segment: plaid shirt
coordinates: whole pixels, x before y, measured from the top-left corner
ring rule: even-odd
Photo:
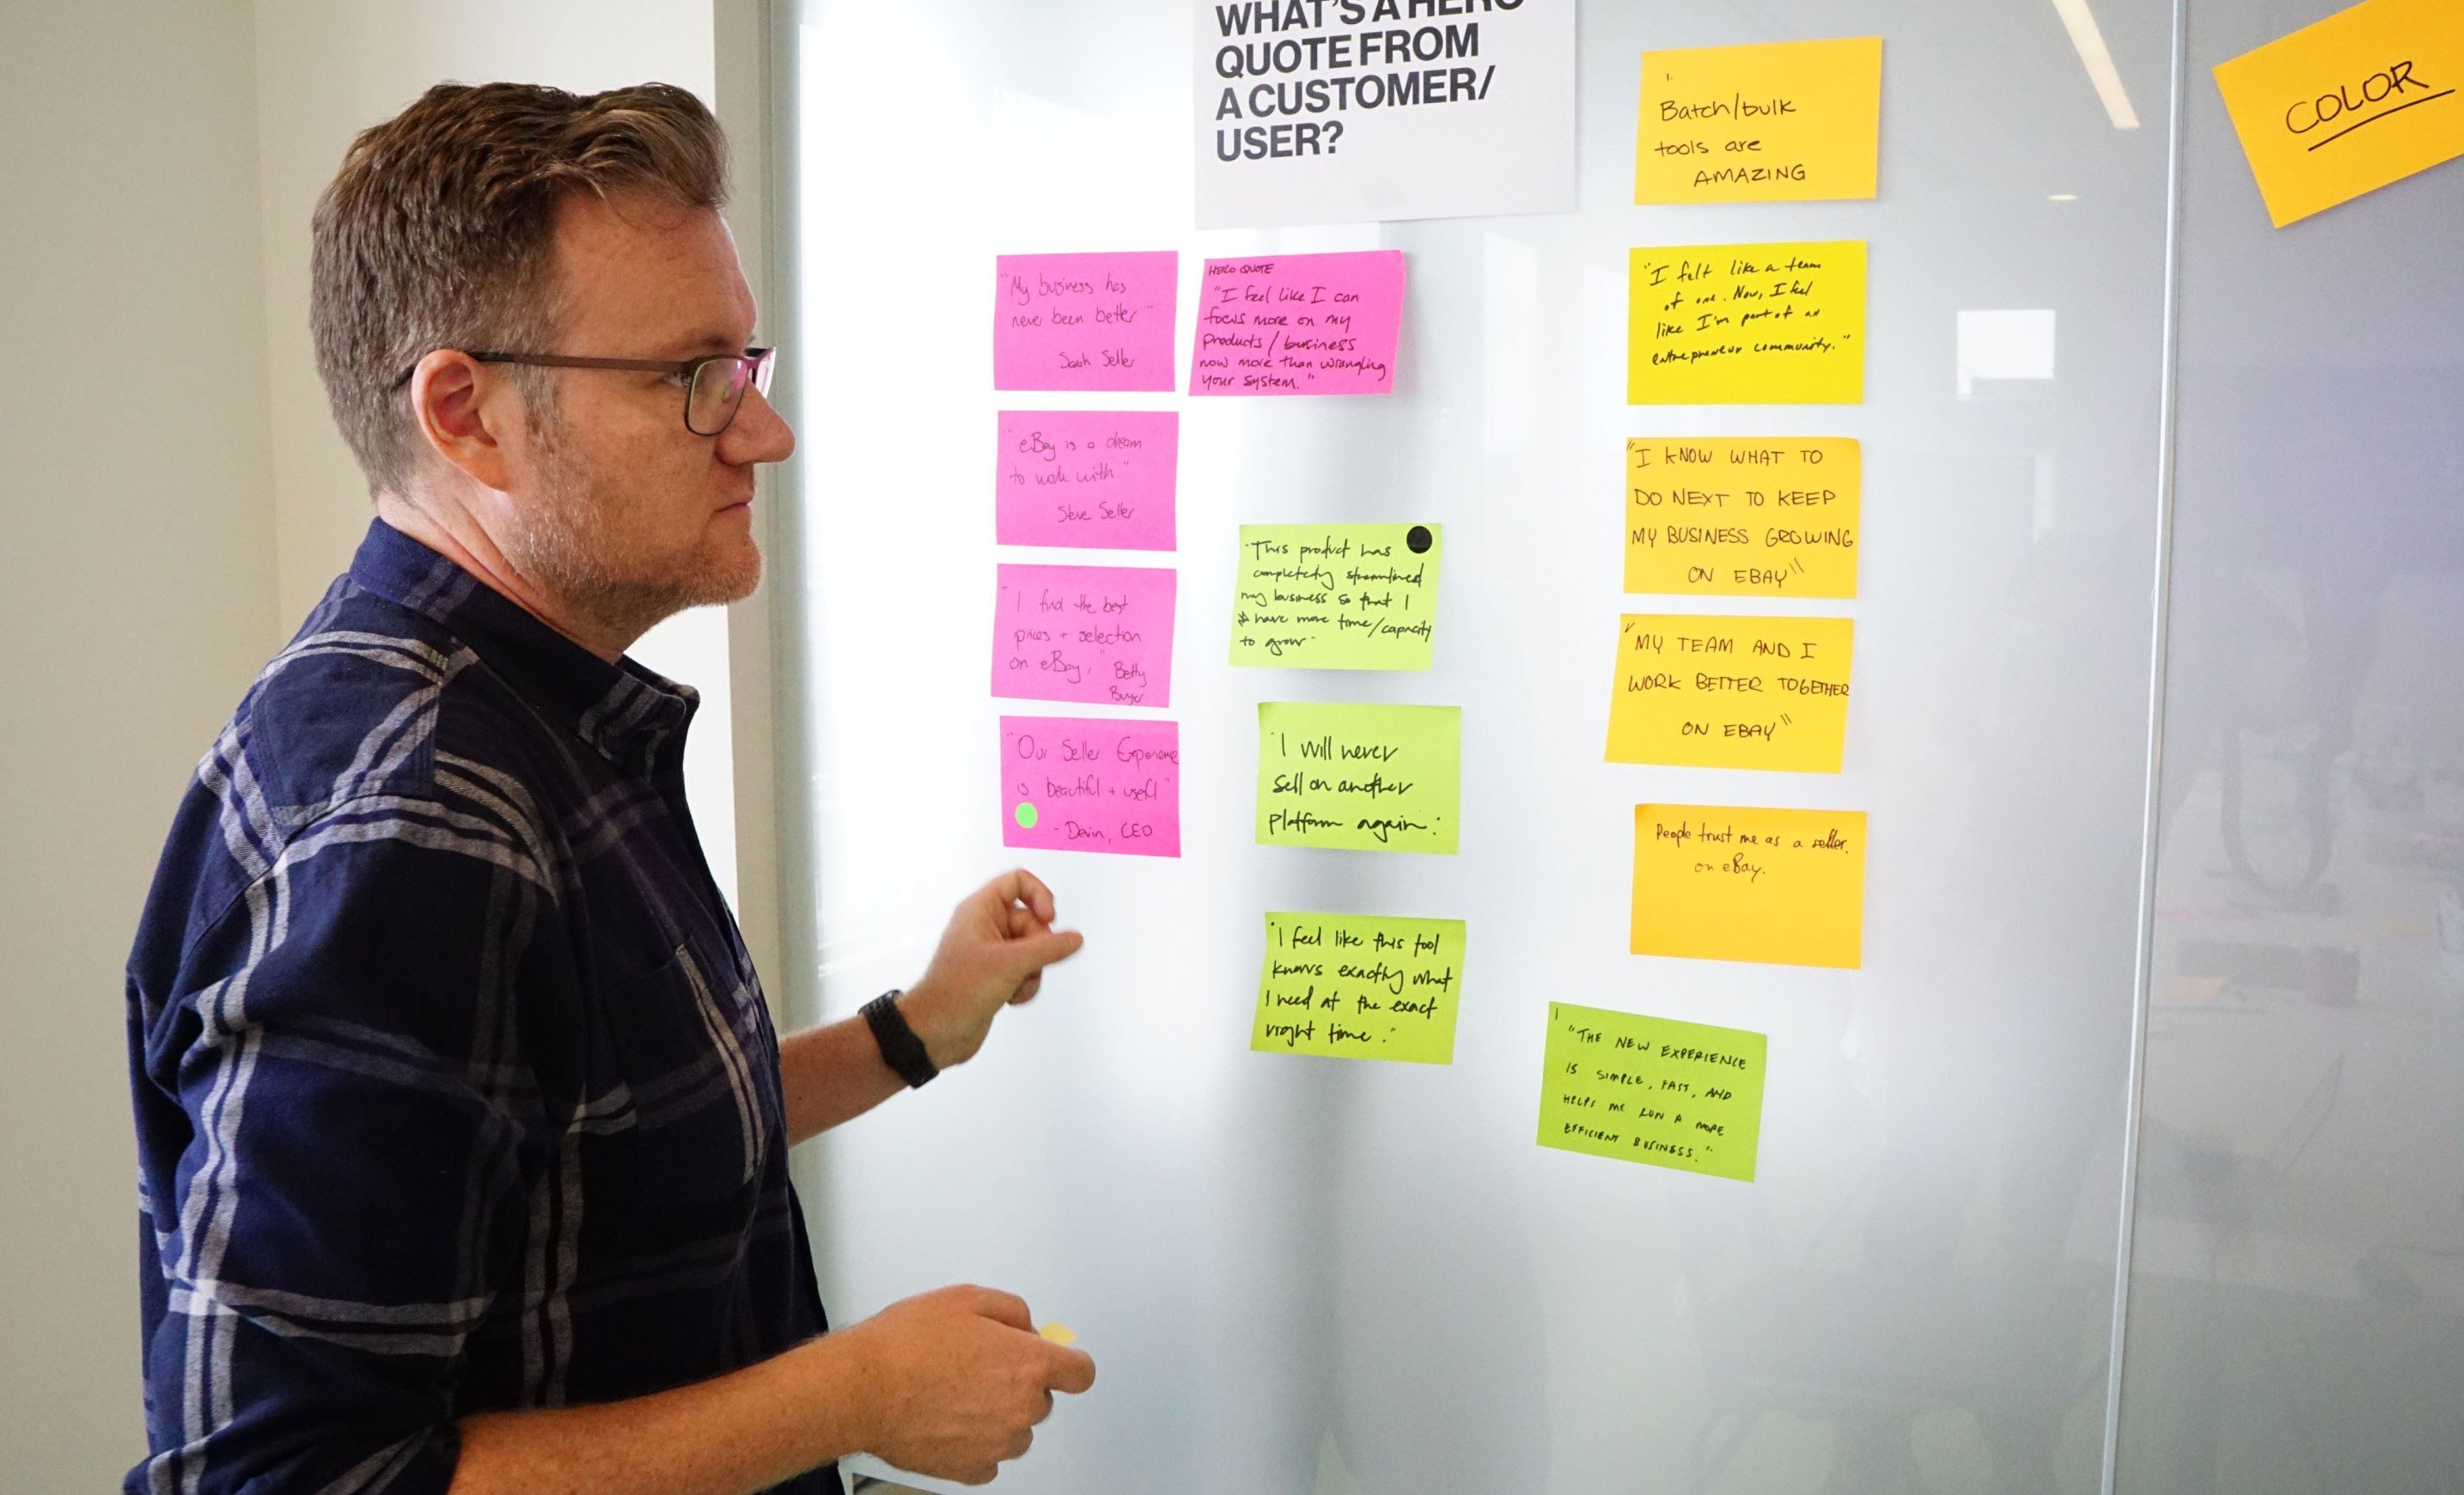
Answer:
[[[630,663],[602,662],[419,543],[379,522],[292,644],[266,668],[196,773],[169,837],[128,970],[127,1015],[141,1170],[144,1367],[151,1458],[129,1474],[126,1490],[236,1495],[430,1495],[449,1486],[459,1448],[453,1418],[475,1412],[607,1401],[705,1378],[778,1353],[825,1327],[785,1154],[778,1047],[746,951],[704,861],[684,800],[680,762],[694,693]],[[780,1488],[838,1492],[826,1468]]]

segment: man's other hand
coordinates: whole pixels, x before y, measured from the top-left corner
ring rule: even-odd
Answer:
[[[874,1398],[873,1425],[865,1431],[865,1450],[904,1470],[970,1484],[991,1482],[1001,1462],[1023,1456],[1032,1441],[1032,1428],[1051,1413],[1053,1392],[1083,1393],[1094,1381],[1094,1363],[1085,1352],[1049,1343],[1035,1333],[1026,1304],[1010,1293],[960,1285],[908,1298],[843,1332],[845,1338],[860,1342]]]
[[[1044,967],[1073,955],[1084,942],[1078,932],[1053,930],[1056,909],[1052,893],[1038,878],[1021,868],[997,877],[958,905],[924,975],[899,1000],[900,1012],[924,1044],[936,1068],[963,1063],[980,1049],[994,1018],[1004,1004],[1028,1000],[1039,991]]]

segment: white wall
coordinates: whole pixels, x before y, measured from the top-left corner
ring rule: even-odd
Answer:
[[[84,6],[0,6],[0,406],[10,413],[11,446],[0,481],[0,696],[10,715],[0,757],[0,1134],[10,1139],[0,1196],[0,1483],[7,1490],[102,1490],[142,1455],[133,1160],[120,977],[152,867],[184,780],[250,679],[347,561],[369,517],[363,480],[328,416],[307,328],[309,212],[352,136],[443,78],[535,80],[584,91],[657,77],[715,98],[713,0],[540,0],[525,4],[195,0],[174,7],[104,0]],[[733,890],[735,864],[728,614],[710,610],[674,621],[636,652],[705,693],[687,778],[715,869]],[[737,37],[759,38],[759,0],[716,0]],[[748,909],[758,946],[772,918]],[[766,764],[766,742],[740,744]]]
[[[0,15],[0,405],[10,423],[9,455],[0,472],[0,1486],[24,1491],[103,1490],[143,1454],[136,1289],[135,1165],[124,1063],[121,971],[154,861],[184,779],[277,637],[250,13],[245,0],[198,0],[169,8],[121,1],[79,6],[10,4]]]
[[[713,94],[713,29],[708,0],[535,0],[514,7],[484,0],[258,0],[254,7],[262,219],[281,617],[299,619],[347,562],[368,518],[364,481],[330,419],[314,363],[308,322],[310,219],[315,202],[358,131],[393,116],[435,81],[527,81],[584,92],[653,79],[676,83],[707,99]]]
[[[310,222],[315,203],[357,132],[394,115],[435,81],[526,81],[585,93],[656,78],[715,98],[714,28],[710,0],[541,0],[512,7],[482,0],[258,0],[254,7],[262,213],[280,617],[296,623],[347,564],[369,517],[364,480],[332,422],[316,370],[308,320]],[[646,665],[698,687],[706,702],[688,745],[687,786],[713,869],[732,899],[736,894],[736,841],[727,614],[704,609],[655,628],[633,651]]]

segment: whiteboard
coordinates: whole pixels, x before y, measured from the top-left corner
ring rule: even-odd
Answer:
[[[985,693],[996,565],[1082,558],[993,544],[994,411],[1018,407],[1180,410],[1177,655],[1184,854],[1176,860],[1054,854],[1032,858],[1089,943],[969,1066],[808,1148],[803,1176],[829,1307],[842,1321],[951,1280],[1002,1286],[1076,1330],[1101,1368],[1096,1391],[1061,1408],[1001,1487],[1036,1493],[2092,1490],[2103,1470],[2138,977],[2160,565],[2171,8],[2155,0],[2098,0],[2094,15],[2143,125],[2118,129],[2050,5],[1923,13],[1882,3],[1587,4],[1581,11],[1579,209],[1558,215],[1215,232],[1192,230],[1189,14],[1158,0],[803,0],[781,38],[793,82],[800,491],[777,573],[785,583],[791,1009],[834,1018],[918,972],[953,899],[1002,866],[996,719],[1044,709]],[[997,253],[1177,249],[1185,309],[1205,255],[1401,249],[1411,282],[1395,394],[1323,401],[996,395],[981,283]],[[1641,49],[1876,33],[1885,37],[1881,198],[1872,202],[1636,209],[1630,194]],[[1831,239],[1869,244],[1871,349],[1859,406],[1629,407],[1624,402],[1627,252],[1638,246]],[[1631,599],[1620,590],[1623,441],[1653,434],[1844,435],[1862,442],[1866,499],[1855,602]],[[1641,767],[1602,761],[1618,615],[1651,609],[1853,616],[1856,692],[1837,776]],[[1626,951],[1634,805],[1643,802],[1863,809],[1872,826],[1862,968],[1847,971],[1639,957]],[[1748,1185],[1535,1146],[1544,1020],[1552,1000],[1757,1031],[1770,1041],[1758,1177]],[[1252,842],[1257,704],[1264,699],[1427,703],[1463,709],[1463,829],[1457,856],[1297,850]],[[1411,675],[1227,668],[1237,526],[1342,520],[1442,523],[1446,551],[1433,669]],[[1463,918],[1468,941],[1454,1063],[1436,1067],[1296,1058],[1249,1051],[1266,910]],[[2014,360],[1973,329],[2016,325],[2053,335]]]
[[[2183,131],[2180,371],[2162,796],[2118,1473],[2123,1491],[2448,1491],[2464,1475],[2464,462],[2456,414],[2464,408],[2464,164],[2453,162],[2277,231],[2270,223],[2207,70],[2318,19],[2330,5],[2257,0],[2190,8]]]

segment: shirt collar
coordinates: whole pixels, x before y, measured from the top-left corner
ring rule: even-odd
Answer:
[[[612,665],[562,635],[440,554],[380,519],[373,519],[351,565],[350,579],[364,589],[432,621],[450,632],[548,718],[569,729],[623,770],[648,775],[672,755],[680,758],[685,732],[700,701],[694,689],[658,674],[627,656]]]

